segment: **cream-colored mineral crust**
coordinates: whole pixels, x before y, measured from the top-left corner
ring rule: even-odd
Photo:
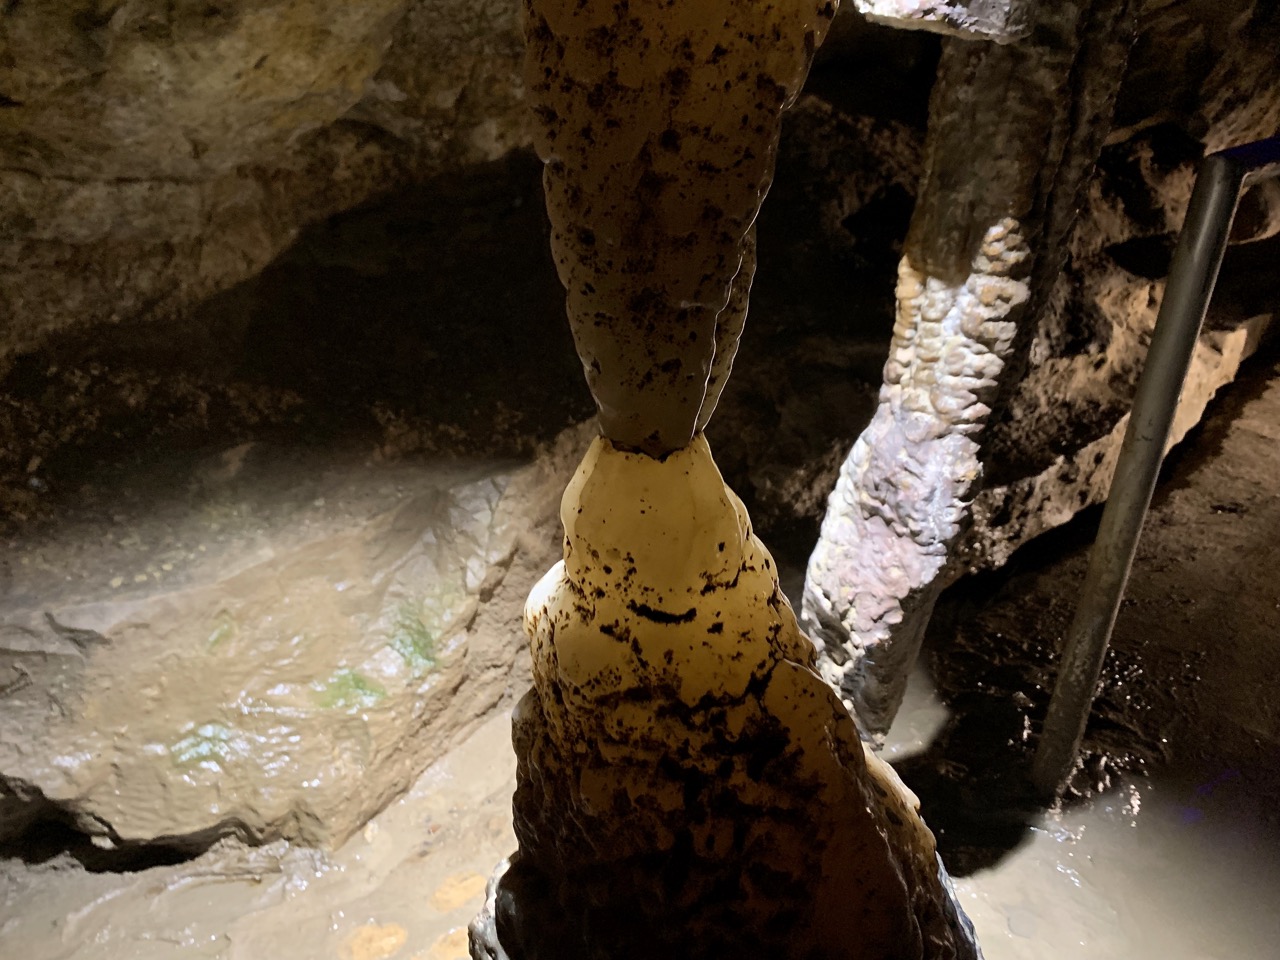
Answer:
[[[799,93],[813,55],[835,14],[835,0],[525,0],[526,84],[538,121],[534,144],[545,163],[544,180],[553,256],[566,291],[568,316],[606,437],[657,456],[685,445],[710,416],[736,349],[754,268],[752,226],[772,178],[782,112]]]
[[[525,611],[536,684],[517,709],[513,726],[520,767],[514,809],[520,848],[491,898],[497,923],[475,925],[474,956],[500,956],[480,943],[487,928],[513,960],[536,957],[683,958],[971,958],[979,956],[971,931],[946,888],[931,834],[919,818],[916,801],[888,766],[868,754],[849,714],[813,668],[814,654],[779,587],[773,559],[752,532],[744,506],[723,481],[702,435],[661,461],[596,440],[564,496],[565,558],[534,588]]]

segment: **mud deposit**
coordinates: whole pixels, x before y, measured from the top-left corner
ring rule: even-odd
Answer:
[[[183,957],[378,960],[392,956],[417,960],[452,960],[466,956],[465,926],[478,907],[488,872],[513,846],[509,801],[515,770],[506,715],[494,715],[462,746],[428,769],[410,790],[331,856],[282,841],[252,849],[229,841],[186,863],[125,873],[88,872],[66,854],[34,866],[9,862],[0,874],[0,935],[6,955],[56,960],[73,957],[142,960]]]
[[[13,954],[50,960],[202,957],[250,960],[265,957],[354,960],[464,960],[466,923],[479,906],[484,879],[495,861],[511,851],[510,796],[515,781],[507,715],[501,712],[424,774],[409,792],[330,856],[281,842],[254,849],[228,841],[190,862],[123,873],[88,872],[66,854],[36,865],[10,861],[0,870],[0,937]],[[957,881],[958,894],[975,923],[988,960],[1207,960],[1268,956],[1280,932],[1274,904],[1280,885],[1273,838],[1259,824],[1264,797],[1249,797],[1237,778],[1187,779],[1181,769],[1121,783],[1062,814],[1036,817],[1026,828],[1022,844],[995,865]],[[886,749],[898,759],[919,753],[948,717],[923,673],[914,677],[908,706]]]

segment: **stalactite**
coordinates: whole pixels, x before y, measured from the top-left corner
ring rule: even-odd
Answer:
[[[701,0],[694,2],[531,0],[525,4],[529,98],[539,121],[536,146],[546,163],[544,176],[554,258],[566,292],[569,319],[606,436],[656,456],[684,446],[710,415],[717,394],[707,391],[711,373],[722,386],[734,351],[755,266],[750,231],[771,180],[781,112],[798,94],[814,50],[821,42],[835,10],[830,0]]]

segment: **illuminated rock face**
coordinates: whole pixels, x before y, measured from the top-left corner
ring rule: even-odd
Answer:
[[[979,956],[967,923],[954,905],[914,798],[891,770],[864,749],[852,719],[812,667],[814,653],[780,591],[772,558],[754,534],[740,500],[725,485],[700,435],[689,446],[660,461],[597,439],[564,496],[565,558],[535,588],[526,607],[526,629],[532,641],[535,687],[520,703],[514,723],[519,769],[515,809],[520,851],[493,891],[497,938],[511,960],[548,957],[689,957],[958,958]],[[475,925],[472,956],[500,956],[491,926]]]
[[[1036,315],[1051,304],[1077,210],[1109,124],[1134,28],[1130,0],[1093,0],[1075,5],[1027,4],[1032,30],[1026,41],[1004,45],[950,40],[944,48],[930,110],[925,176],[899,267],[896,320],[877,410],[841,468],[807,572],[801,616],[819,648],[820,670],[846,700],[870,735],[886,734],[899,707],[954,546],[966,523],[982,472],[981,435],[1001,389],[1009,389],[1030,352]],[[895,0],[880,7],[930,6]]]
[[[871,21],[908,29],[920,29],[974,39],[978,38],[1006,42],[1026,36],[1030,28],[1030,8],[1042,0],[854,0],[855,8]]]
[[[754,264],[753,222],[772,178],[781,113],[797,94],[836,8],[830,0],[525,0],[526,82],[539,123],[534,145],[546,163],[544,179],[555,263],[566,289],[569,319],[606,436],[656,456],[686,445],[712,413],[741,331]]]

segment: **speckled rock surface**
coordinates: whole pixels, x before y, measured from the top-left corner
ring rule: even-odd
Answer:
[[[659,2],[620,4],[530,0],[526,3],[527,79],[531,106],[538,120],[535,146],[546,163],[544,178],[554,260],[567,292],[569,322],[607,437],[657,456],[684,446],[710,417],[736,352],[755,266],[753,224],[772,179],[782,112],[797,96],[836,9],[830,0],[769,0],[676,5]]]
[[[780,591],[773,559],[751,530],[745,508],[724,484],[702,436],[661,462],[597,439],[564,495],[565,557],[535,588],[526,607],[526,626],[533,648],[534,688],[520,703],[512,720],[518,765],[514,811],[519,848],[490,898],[495,922],[473,924],[473,957],[500,956],[493,934],[511,960],[557,957],[688,957],[975,958],[981,955],[939,868],[932,835],[918,817],[916,800],[887,766],[865,750],[851,716],[813,669],[813,651]]]

